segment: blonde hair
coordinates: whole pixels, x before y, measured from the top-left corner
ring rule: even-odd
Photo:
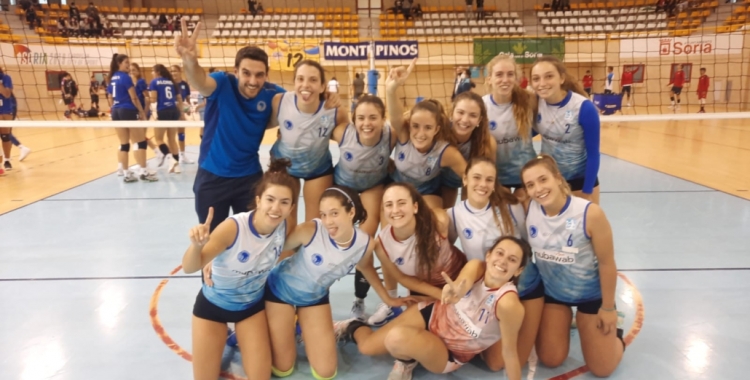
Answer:
[[[521,171],[521,178],[523,178],[523,174],[528,170],[539,165],[543,166],[547,169],[552,173],[554,177],[562,180],[561,189],[566,195],[571,195],[572,193],[571,189],[568,183],[561,173],[559,169],[555,159],[551,156],[546,154],[539,154],[534,158],[527,162],[523,167]],[[524,188],[526,188],[525,181],[521,180],[524,182]]]
[[[514,83],[511,95],[511,102],[513,109],[513,113],[519,134],[524,142],[528,142],[531,138],[532,123],[536,112],[536,106],[531,94],[520,87],[518,83]],[[489,74],[488,83],[493,74],[493,68],[499,63],[505,61],[512,63],[517,78],[519,71],[518,67],[514,58],[508,54],[502,53],[496,56],[487,64],[486,69]]]

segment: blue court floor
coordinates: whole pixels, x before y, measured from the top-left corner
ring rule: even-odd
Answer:
[[[191,308],[201,282],[197,277],[174,271],[189,243],[187,230],[197,222],[193,207],[192,183],[197,166],[191,165],[180,175],[169,175],[161,168],[159,182],[126,184],[113,174],[4,215],[0,216],[0,380],[72,379],[192,379],[191,364],[182,357],[189,357]],[[617,264],[620,271],[617,304],[626,313],[624,329],[631,342],[613,379],[747,379],[750,375],[750,363],[745,359],[750,345],[749,301],[750,287],[750,202],[604,155],[600,172],[601,202],[614,231]],[[352,344],[340,348],[338,379],[385,379],[393,363],[389,357],[361,357]],[[574,336],[570,357],[562,368],[550,369],[540,365],[523,371],[526,379],[566,379],[583,365],[576,330],[571,331]],[[415,370],[415,379],[504,379],[504,374],[490,373],[480,362],[473,362],[451,375],[432,375],[421,369]],[[336,282],[330,292],[335,319],[347,319],[353,297],[353,275]],[[311,379],[311,373],[301,346],[298,364],[292,379]],[[242,376],[234,351],[225,352],[227,371]],[[374,291],[367,300],[368,311],[373,313],[379,301]],[[577,378],[593,378],[585,372]]]

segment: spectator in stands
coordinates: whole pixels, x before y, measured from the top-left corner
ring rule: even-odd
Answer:
[[[420,18],[421,20],[423,12],[420,4],[418,3],[417,3],[413,5],[412,10],[412,15],[416,18]]]
[[[69,9],[69,18],[81,19],[80,18],[80,12],[75,3],[76,2],[71,2]]]
[[[393,13],[394,14],[400,13],[401,12],[403,0],[396,0],[393,7],[386,10],[386,14],[389,11]]]
[[[552,11],[558,11],[560,8],[560,4],[561,0],[553,0],[552,3],[551,7]]]
[[[172,16],[168,15],[167,17],[166,30],[173,31],[174,31],[176,26],[175,21],[175,20]]]
[[[65,18],[64,17],[60,17],[57,21],[57,30],[60,36],[64,37],[68,37],[67,23]]]
[[[466,19],[468,20],[473,18],[474,17],[473,12],[473,0],[465,0],[465,5]]]
[[[108,19],[104,18],[102,21],[102,28],[101,35],[109,37],[113,36],[114,32],[112,25],[109,21]]]
[[[97,36],[102,36],[103,34],[103,25],[100,18],[99,20],[93,20],[91,21],[91,25],[92,35]]]
[[[264,14],[265,12],[261,1],[259,0],[258,0],[257,5],[257,13],[260,14]]]
[[[167,18],[165,14],[160,14],[158,20],[158,28],[161,30],[165,30],[167,26],[168,22]]]
[[[149,23],[151,26],[153,31],[159,30],[159,17],[158,15],[154,15],[149,19]]]
[[[407,20],[411,17],[411,7],[413,0],[409,1],[410,0],[403,0],[402,3],[402,12],[406,21]]]
[[[485,16],[484,9],[484,0],[477,0],[476,5],[477,5],[476,14],[476,18],[479,22],[479,20],[483,20]]]
[[[669,17],[670,17],[674,16],[675,8],[676,8],[677,0],[666,0],[666,5],[665,9]]]
[[[90,18],[82,18],[79,22],[79,31],[80,35],[86,37],[90,37],[91,35],[91,26],[89,22]]]
[[[36,10],[32,7],[30,7],[26,12],[26,20],[28,23],[30,29],[33,30],[35,26],[39,25],[41,23],[41,19],[37,17]]]
[[[256,0],[248,0],[248,11],[254,16],[256,16],[258,12],[257,11],[257,4]]]
[[[655,7],[655,12],[664,11],[666,10],[666,6],[667,2],[666,0],[658,0]]]
[[[71,18],[68,25],[68,31],[69,36],[79,36],[80,34],[80,27],[79,23],[75,18]]]
[[[89,4],[86,10],[86,12],[89,18],[95,19],[99,19],[98,8],[92,3],[94,2],[89,2]]]

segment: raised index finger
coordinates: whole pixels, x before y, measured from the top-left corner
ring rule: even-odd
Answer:
[[[407,74],[410,74],[413,70],[415,68],[416,62],[418,58],[414,58],[410,64],[407,69]]]
[[[208,213],[208,215],[204,224],[205,225],[210,225],[212,221],[213,217],[214,211],[213,207],[210,207]]]

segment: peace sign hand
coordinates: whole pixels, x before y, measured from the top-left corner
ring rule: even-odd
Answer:
[[[386,88],[392,90],[404,84],[414,68],[417,60],[417,58],[414,58],[410,65],[406,69],[402,66],[392,68],[386,80]]]
[[[191,243],[199,247],[203,247],[209,240],[210,232],[210,227],[213,217],[214,212],[213,207],[210,207],[206,221],[202,224],[199,224],[190,230],[189,235]]]
[[[464,296],[466,292],[464,289],[466,283],[466,279],[463,279],[457,284],[451,280],[449,276],[445,272],[441,272],[442,277],[445,279],[446,283],[442,291],[441,302],[446,305],[455,304]]]
[[[178,55],[184,60],[187,58],[196,59],[198,55],[197,45],[196,41],[202,25],[200,21],[196,26],[191,36],[189,33],[186,18],[181,18],[181,34],[175,34],[175,49]]]

